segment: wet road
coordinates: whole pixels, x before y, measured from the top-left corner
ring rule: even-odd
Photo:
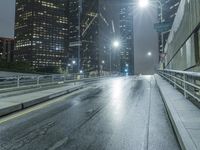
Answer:
[[[149,76],[144,76],[139,78],[132,77],[116,78],[103,81],[90,86],[87,88],[72,94],[64,96],[12,115],[2,119],[0,119],[0,150],[178,150],[180,149],[174,134],[163,103],[157,88],[153,77]]]

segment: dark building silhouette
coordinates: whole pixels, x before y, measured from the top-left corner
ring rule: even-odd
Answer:
[[[68,0],[36,0],[38,1],[32,0],[16,0],[16,17],[15,32],[16,48],[14,53],[14,57],[16,61],[26,61],[30,63],[34,69],[38,69],[44,71],[49,68],[65,68],[66,66],[68,46],[68,20],[67,16]]]
[[[13,57],[14,45],[14,39],[10,38],[6,38],[0,37],[0,61],[11,62],[13,61]]]
[[[100,74],[104,72],[108,72],[110,68],[109,69],[110,63],[110,53],[111,47],[110,47],[112,40],[111,42],[112,36],[111,38],[112,30],[112,19],[109,14],[110,12],[110,8],[109,10],[110,5],[108,1],[104,0],[83,0],[82,3],[81,24],[81,39],[82,43],[81,50],[81,69],[85,71],[86,72],[92,72]],[[112,70],[115,71],[114,67]],[[114,64],[113,61],[112,64]]]

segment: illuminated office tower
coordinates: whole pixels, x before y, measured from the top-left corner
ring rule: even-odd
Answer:
[[[14,54],[15,61],[24,61],[28,62],[32,65],[33,69],[43,71],[47,71],[51,72],[52,70],[59,69],[64,69],[66,66],[68,46],[68,26],[67,9],[68,5],[67,0],[16,0],[16,12],[15,35],[16,45],[15,49]]]
[[[134,74],[134,47],[133,42],[134,44],[133,31],[133,13],[132,6],[127,5],[127,3],[123,4],[125,5],[122,4],[120,10],[120,30],[122,42],[122,45],[120,53],[120,64],[121,72],[123,73]],[[127,0],[126,2],[128,2]]]

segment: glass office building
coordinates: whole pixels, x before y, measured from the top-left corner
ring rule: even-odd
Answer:
[[[50,0],[52,1],[46,0],[16,0],[16,15],[15,34],[16,46],[14,54],[15,61],[26,61],[30,63],[34,69],[38,69],[43,71],[48,68],[65,68],[68,55],[67,50],[68,52],[68,26],[67,9],[68,5],[67,0]]]

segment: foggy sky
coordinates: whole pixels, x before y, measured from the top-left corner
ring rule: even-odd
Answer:
[[[134,11],[134,42],[135,62],[135,70],[136,74],[153,74],[158,62],[158,45],[157,34],[154,29],[153,25],[156,21],[156,9],[151,8],[147,8],[143,10],[136,8]],[[15,6],[15,0],[0,0],[0,37],[14,37]],[[147,54],[148,50],[152,52],[152,57],[148,57]]]
[[[14,29],[15,13],[15,0],[0,0],[0,37],[14,37]]]
[[[154,23],[158,22],[157,21],[157,12],[155,8],[150,7],[142,10],[141,8],[136,8],[134,11],[134,42],[135,62],[135,73],[138,74],[154,74],[158,66],[158,62],[159,56],[158,51],[159,53],[158,46],[158,34],[154,29]],[[148,52],[152,52],[152,56],[150,57],[146,56]]]

